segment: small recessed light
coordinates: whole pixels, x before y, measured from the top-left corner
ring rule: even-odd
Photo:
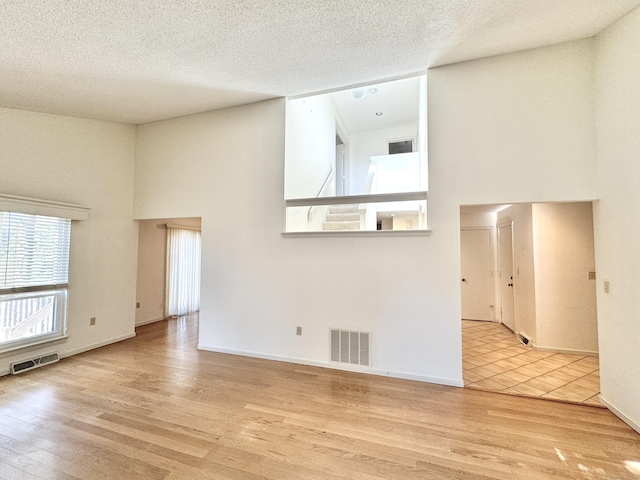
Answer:
[[[378,111],[377,113],[376,111],[376,116],[382,116],[383,114],[383,112]]]
[[[377,88],[370,88],[369,91],[370,94],[375,94],[377,92]]]

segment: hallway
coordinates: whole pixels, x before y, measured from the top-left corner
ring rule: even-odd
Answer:
[[[462,320],[463,342],[463,373],[465,388],[484,390],[516,395],[545,398],[602,407],[598,399],[600,389],[598,357],[536,351],[520,343],[506,327],[498,323]]]

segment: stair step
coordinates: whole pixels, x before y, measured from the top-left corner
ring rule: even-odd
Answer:
[[[360,230],[360,221],[342,221],[340,222],[323,222],[323,230]]]
[[[360,221],[360,213],[328,213],[326,216],[326,221],[330,222],[347,221]]]
[[[338,206],[331,206],[329,209],[329,213],[332,214],[345,214],[358,213],[358,206],[356,205],[340,205]]]

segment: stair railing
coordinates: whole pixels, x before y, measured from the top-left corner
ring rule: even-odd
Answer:
[[[330,184],[330,180],[334,172],[333,165],[331,165],[331,168],[328,174],[318,192],[315,198],[321,198],[322,194],[326,187]],[[314,212],[315,214],[316,206],[310,206],[307,212],[307,222],[311,222]]]

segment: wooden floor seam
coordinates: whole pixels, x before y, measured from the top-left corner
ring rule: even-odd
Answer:
[[[429,479],[486,480],[631,479],[629,464],[640,461],[640,436],[608,410],[395,378],[198,350],[198,315],[191,315],[138,327],[136,337],[64,359],[59,362],[13,376],[0,377],[0,480],[114,480],[284,480],[382,480]],[[470,354],[485,349],[471,339]]]

